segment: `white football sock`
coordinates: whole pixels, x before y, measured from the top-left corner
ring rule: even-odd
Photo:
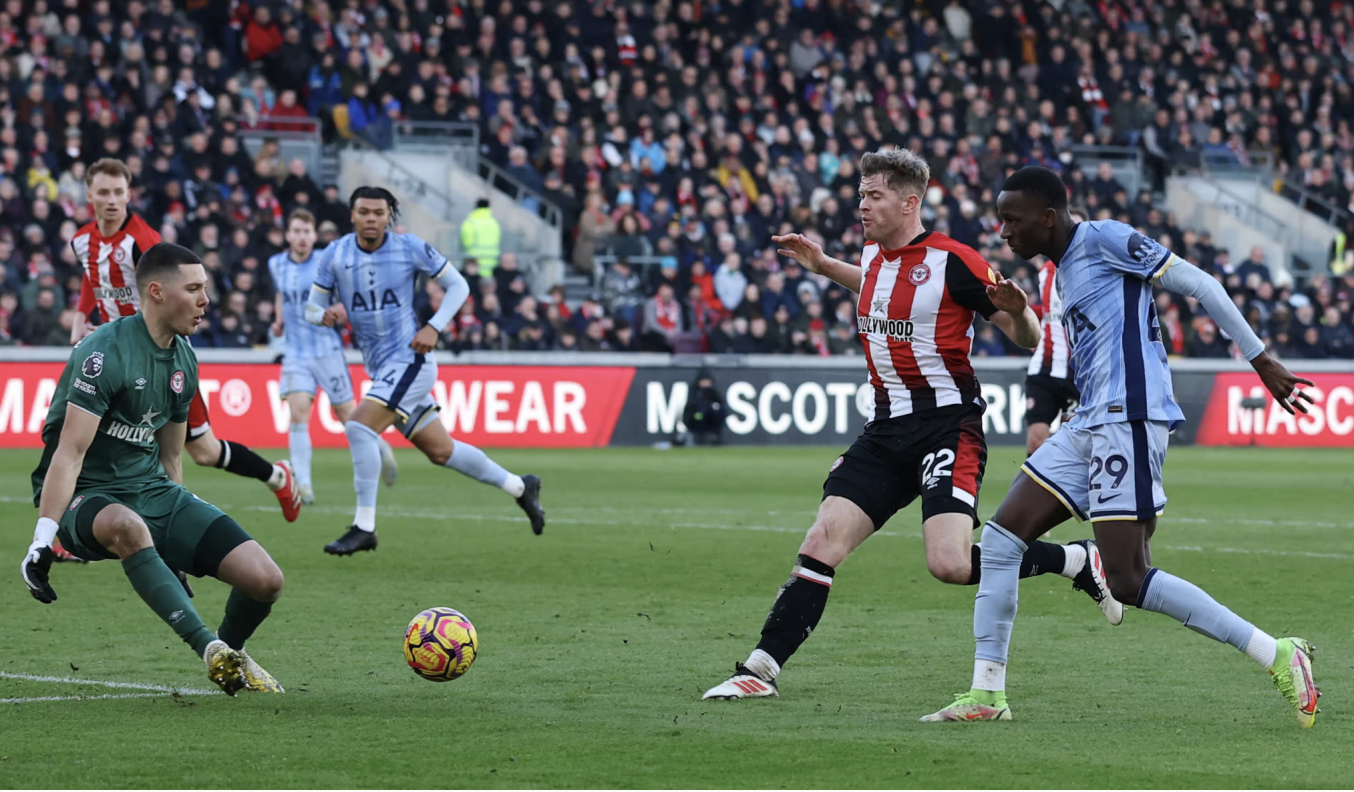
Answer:
[[[781,670],[780,666],[769,654],[762,650],[755,649],[744,664],[746,668],[765,680],[772,681],[777,677]]]
[[[1244,653],[1266,670],[1273,666],[1277,653],[1277,642],[1275,638],[1257,628],[1252,634]]]
[[[1074,579],[1085,565],[1088,559],[1088,551],[1084,546],[1076,544],[1063,545],[1065,556],[1064,567],[1060,574],[1065,578]]]
[[[369,532],[375,532],[375,520],[376,508],[373,506],[357,506],[354,521],[355,526],[361,530]]]
[[[975,660],[974,671],[972,685],[974,689],[996,692],[1004,691],[1005,685],[1006,668],[1005,664],[984,660]]]

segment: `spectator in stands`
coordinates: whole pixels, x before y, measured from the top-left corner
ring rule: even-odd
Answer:
[[[294,132],[303,132],[310,131],[310,125],[304,122],[308,115],[307,110],[298,103],[297,93],[294,89],[288,88],[281,91],[277,104],[268,109],[268,121],[264,127],[275,131]],[[284,119],[300,119],[300,122],[289,122]]]
[[[674,352],[678,335],[685,331],[684,307],[677,299],[673,285],[669,283],[662,283],[657,288],[656,294],[645,302],[642,326],[643,330],[642,345],[646,351],[667,352]]]
[[[741,270],[741,256],[735,252],[731,252],[724,255],[724,260],[712,278],[713,286],[720,302],[725,309],[731,312],[737,310],[743,299],[744,293],[749,284],[747,277]]]
[[[1354,359],[1354,329],[1342,314],[1341,310],[1335,305],[1326,306],[1322,319],[1321,336],[1322,357],[1346,359]]]
[[[1269,268],[1265,262],[1265,253],[1263,248],[1259,246],[1254,246],[1247,259],[1236,269],[1236,273],[1241,276],[1243,284],[1253,275],[1258,275],[1261,281],[1268,283],[1273,283]]]
[[[719,308],[772,320],[764,337],[783,337],[777,313],[789,313],[790,349],[855,354],[853,296],[777,261],[767,237],[786,228],[812,233],[838,258],[854,258],[862,242],[854,196],[859,154],[883,145],[908,146],[930,157],[935,182],[922,209],[926,223],[976,247],[1003,273],[1032,289],[1031,269],[1016,261],[998,240],[992,195],[1011,168],[1040,161],[1064,172],[1073,205],[1090,216],[1124,218],[1203,267],[1213,267],[1250,318],[1292,351],[1309,348],[1307,326],[1318,326],[1322,349],[1350,328],[1349,286],[1297,279],[1286,294],[1269,281],[1290,278],[1279,260],[1231,261],[1175,223],[1153,197],[1169,169],[1205,163],[1264,167],[1342,208],[1354,187],[1351,69],[1338,44],[1354,22],[1350,4],[1268,4],[1263,20],[1243,6],[1169,5],[1167,15],[1093,4],[1046,4],[1027,19],[1004,4],[792,4],[783,12],[746,16],[747,2],[706,4],[688,18],[686,4],[465,4],[440,22],[428,1],[369,0],[359,6],[197,3],[185,14],[167,0],[159,8],[96,4],[94,16],[52,13],[46,42],[17,34],[0,62],[13,116],[0,115],[0,231],[26,247],[8,260],[0,294],[50,282],[62,307],[70,290],[63,227],[88,221],[81,169],[103,152],[123,155],[134,172],[134,209],[167,236],[194,247],[215,233],[217,250],[204,255],[222,295],[246,294],[242,324],[253,324],[271,286],[257,268],[272,247],[266,229],[297,204],[317,212],[323,242],[349,229],[345,197],[299,176],[271,142],[255,162],[239,138],[269,128],[299,129],[303,115],[330,118],[329,108],[358,102],[355,130],[379,147],[393,143],[393,123],[408,119],[476,124],[489,157],[530,188],[523,206],[545,199],[562,210],[563,251],[575,270],[593,278],[596,254],[613,244],[621,255],[673,257],[677,270],[644,269],[638,301],[667,284],[711,349],[730,347],[752,324],[695,321]],[[1132,201],[1113,167],[1092,168],[1075,145],[1090,142],[1140,147],[1149,166],[1143,195]],[[551,283],[496,277],[499,241],[479,270],[509,311]],[[1185,300],[1158,309],[1172,355],[1186,352],[1187,334],[1167,327],[1192,308]],[[37,223],[53,276],[30,276],[29,223]],[[587,320],[575,326],[579,346],[624,347],[608,319],[590,342]],[[446,339],[464,348],[502,348],[508,338],[486,326],[480,333]],[[1354,255],[1338,243],[1328,256],[1338,277]],[[1303,298],[1315,305],[1308,325],[1291,315]],[[544,308],[542,335],[557,333],[551,308]],[[219,321],[198,337],[224,332]]]
[[[622,258],[616,260],[608,269],[602,280],[602,292],[607,311],[610,315],[625,319],[633,326],[639,319],[639,311],[645,300],[641,278],[633,270],[627,259]]]
[[[594,262],[596,251],[614,232],[615,225],[606,211],[604,198],[600,190],[593,190],[586,195],[584,207],[578,221],[573,261],[575,269],[590,276],[594,273]]]
[[[1187,345],[1189,357],[1204,358],[1230,358],[1228,343],[1221,338],[1214,323],[1206,317],[1200,317],[1195,320],[1195,333]]]

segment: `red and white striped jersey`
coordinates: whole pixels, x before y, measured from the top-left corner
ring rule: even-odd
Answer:
[[[940,407],[964,404],[982,404],[979,384],[969,359],[975,311],[987,318],[997,311],[987,295],[986,284],[996,282],[996,276],[986,261],[973,249],[939,233],[925,233],[901,250],[883,250],[876,243],[865,246],[861,261],[863,279],[858,301],[858,329],[868,363],[870,384],[875,388],[875,420],[904,416]]]
[[[1070,378],[1070,348],[1066,331],[1062,323],[1063,303],[1056,286],[1056,264],[1047,260],[1039,270],[1038,276],[1040,304],[1035,310],[1041,315],[1041,341],[1032,358],[1027,373],[1031,375],[1044,375],[1062,379]]]
[[[79,307],[80,314],[90,318],[96,310],[102,321],[135,314],[139,300],[134,273],[136,263],[145,251],[162,240],[160,235],[139,217],[129,212],[127,220],[112,236],[105,237],[100,233],[96,222],[90,222],[76,232],[71,241],[71,246],[84,269]]]

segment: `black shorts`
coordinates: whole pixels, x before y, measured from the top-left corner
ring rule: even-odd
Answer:
[[[1033,424],[1052,424],[1054,420],[1068,408],[1079,400],[1079,394],[1071,378],[1060,378],[1039,374],[1027,376],[1025,383],[1027,402],[1025,417],[1027,427]]]
[[[987,457],[981,410],[967,405],[928,410],[923,414],[872,421],[845,453],[834,462],[824,486],[824,498],[835,495],[852,501],[870,517],[877,531],[896,513],[921,496],[923,521],[938,514],[959,513],[969,515],[977,527],[977,501]]]

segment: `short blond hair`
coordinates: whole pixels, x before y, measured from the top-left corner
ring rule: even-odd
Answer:
[[[292,211],[288,218],[287,225],[288,229],[293,221],[300,221],[310,224],[313,228],[317,225],[315,216],[309,211],[303,208],[297,208]]]
[[[886,185],[905,196],[913,194],[923,196],[930,182],[930,168],[923,158],[906,149],[894,148],[864,154],[860,162],[861,180],[882,174]]]

